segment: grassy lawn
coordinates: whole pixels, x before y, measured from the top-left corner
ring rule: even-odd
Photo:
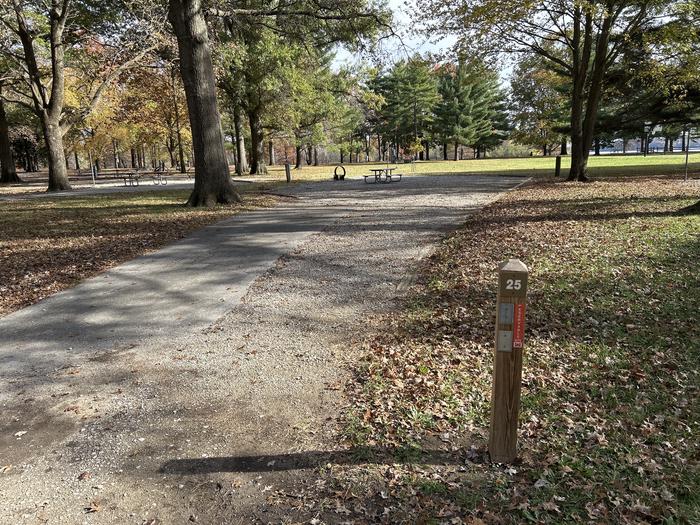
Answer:
[[[357,464],[322,468],[327,490],[323,506],[331,523],[334,508],[342,508],[343,519],[383,519],[390,523],[700,523],[700,395],[700,273],[700,216],[678,213],[700,198],[700,185],[664,179],[636,178],[586,184],[535,183],[512,193],[474,216],[430,257],[401,314],[386,320],[391,328],[367,344],[349,395],[352,404],[343,420]],[[518,462],[511,466],[490,464],[487,453],[497,262],[510,257],[522,258],[531,270]]]
[[[5,202],[0,207],[0,268],[0,317],[21,308],[118,264],[161,247],[183,237],[192,231],[246,209],[270,204],[273,198],[259,193],[244,193],[242,205],[209,209],[187,209],[182,205],[191,191],[164,191],[160,192],[114,194],[63,198],[50,198]]]
[[[554,157],[531,157],[531,158],[487,159],[456,161],[442,161],[416,162],[413,167],[409,164],[389,164],[405,175],[476,174],[539,176],[553,175],[555,163]],[[592,177],[636,175],[678,175],[684,173],[685,154],[654,154],[646,157],[639,155],[607,155],[590,157],[590,173]],[[12,195],[45,192],[46,174],[34,174],[23,177],[29,182],[18,185],[0,185],[0,195]],[[331,180],[335,166],[310,166],[304,165],[302,169],[292,171],[293,182]],[[283,165],[268,166],[269,174],[262,177],[247,175],[245,179],[259,180],[263,182],[281,182],[286,180]],[[346,164],[347,176],[356,178],[370,173],[370,168],[387,167],[385,163]],[[689,160],[690,173],[700,173],[700,153],[691,153]],[[562,171],[565,176],[570,165],[570,157],[562,157]],[[184,182],[188,180],[177,174],[171,174],[172,182]],[[89,186],[88,181],[82,181],[78,186]]]
[[[554,157],[531,157],[533,158],[486,159],[459,161],[435,161],[415,163],[415,174],[500,174],[533,176],[553,175],[555,162]],[[590,157],[590,174],[594,177],[617,175],[662,175],[681,174],[684,170],[685,156],[678,154],[666,155],[658,154],[645,157],[639,155]],[[306,181],[332,178],[334,166],[305,166],[300,170],[292,170],[293,180]],[[386,164],[371,163],[367,164],[345,164],[348,176],[356,177],[370,173],[369,168],[386,166]],[[285,180],[284,168],[280,166],[271,166],[269,176],[273,180]],[[690,169],[696,172],[700,171],[700,153],[692,153],[690,157]],[[411,164],[401,165],[391,164],[407,175],[412,175]],[[564,176],[570,165],[570,157],[563,157],[562,164]]]

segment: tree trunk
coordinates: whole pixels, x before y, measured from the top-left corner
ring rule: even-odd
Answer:
[[[77,150],[74,150],[74,158],[76,169],[76,170],[80,171],[80,161],[79,156]]]
[[[303,161],[302,157],[303,153],[303,148],[300,144],[295,147],[295,165],[294,169],[299,170],[303,169]]]
[[[251,164],[250,174],[266,175],[267,171],[267,168],[264,161],[264,140],[261,116],[258,109],[250,110],[249,119],[251,134],[252,147]]]
[[[600,140],[597,136],[594,140],[594,148],[595,156],[600,156],[601,145],[600,144]]]
[[[578,181],[587,181],[587,166],[590,148],[595,130],[605,74],[608,50],[608,45],[612,24],[612,13],[608,13],[604,19],[596,39],[596,47],[593,62],[593,66],[588,87],[588,96],[586,97],[585,112],[582,129],[582,142],[581,146],[583,155],[579,161]],[[588,34],[592,34],[589,19],[587,14],[587,25],[586,30]]]
[[[216,83],[212,61],[207,28],[200,0],[170,0],[168,17],[172,25],[177,38],[180,61],[180,70],[186,95],[193,140],[195,159],[195,180],[194,189],[187,202],[187,206],[212,206],[217,203],[231,203],[240,201],[240,197],[233,184],[229,172],[216,96]]]
[[[581,6],[576,6],[574,10],[573,19],[574,30],[572,35],[573,59],[572,89],[571,96],[571,167],[567,180],[571,181],[580,180],[586,180],[588,153],[590,142],[586,144],[583,127],[586,79],[589,67],[592,43],[593,22],[591,13],[584,13]],[[585,16],[585,28],[582,36],[581,32],[581,22]]]
[[[177,95],[176,72],[175,68],[172,67],[171,74],[173,93],[173,104],[175,119],[175,126],[178,154],[179,172],[183,174],[187,172],[187,168],[185,164],[184,147],[182,141],[182,126],[178,101],[177,100]]]
[[[548,152],[548,148],[547,144],[544,144],[543,147],[543,156],[546,157],[547,157]]]
[[[568,142],[566,138],[564,138],[561,143],[561,149],[560,154],[563,155],[567,155],[568,153],[567,149],[568,147]]]
[[[233,112],[234,120],[234,127],[237,157],[236,168],[236,174],[241,175],[248,172],[248,168],[247,157],[244,140],[240,106],[236,105]]]
[[[430,143],[427,141],[425,141],[425,159],[426,161],[430,161]]]
[[[48,115],[44,115],[42,126],[48,157],[49,181],[48,192],[72,190],[68,178],[64,160],[65,156],[64,147],[62,134],[59,122],[50,118]]]
[[[269,165],[275,165],[276,161],[274,147],[273,141],[269,139],[268,147],[268,151]]]
[[[448,160],[448,147],[447,143],[443,143],[443,160],[446,161]]]
[[[459,146],[457,142],[455,142],[454,149],[454,161],[457,161],[458,159],[458,150]]]
[[[318,156],[318,150],[317,146],[314,146],[313,149],[313,164],[314,166],[318,166],[319,165]]]
[[[176,154],[175,156],[176,148],[176,140],[171,134],[166,141],[166,148],[168,152],[170,160],[170,167],[174,169],[177,165]]]
[[[116,139],[112,139],[113,157],[113,161],[114,167],[116,170],[119,166],[118,149],[118,145]]]
[[[682,134],[682,140],[681,147],[681,151],[685,153],[687,145],[686,144],[686,130],[684,130]]]
[[[628,143],[628,139],[624,138],[623,141],[623,145],[622,143],[623,149],[622,153],[625,154],[626,154],[627,147]]]
[[[0,183],[18,183],[22,182],[17,173],[14,159],[11,148],[9,137],[9,127],[3,100],[1,96],[1,91],[2,87],[0,84]]]

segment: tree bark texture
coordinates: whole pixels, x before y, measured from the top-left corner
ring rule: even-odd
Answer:
[[[589,154],[595,130],[608,57],[608,45],[613,21],[611,12],[607,14],[599,28],[595,39],[593,36],[594,26],[591,12],[586,13],[582,36],[580,22],[584,16],[579,6],[575,10],[574,33],[572,42],[574,48],[572,106],[572,161],[568,180],[586,181]],[[579,45],[581,50],[579,55]]]
[[[55,2],[50,20],[49,35],[50,53],[51,82],[49,87],[45,86],[34,46],[33,29],[28,26],[20,4],[13,2],[17,16],[17,27],[24,54],[34,111],[40,120],[48,154],[49,180],[48,191],[71,190],[66,171],[63,141],[63,133],[60,120],[64,103],[65,81],[65,72],[63,35],[69,11],[68,2]]]
[[[261,116],[258,109],[254,109],[249,112],[249,119],[252,145],[251,166],[250,174],[266,175],[267,171],[267,168],[264,161],[264,137]]]
[[[236,174],[241,175],[248,172],[248,165],[244,139],[241,112],[240,106],[236,104],[233,111],[234,123],[234,129],[236,145],[236,156],[237,160],[236,165]]]
[[[275,165],[276,163],[275,153],[274,148],[274,144],[272,140],[268,140],[268,151],[269,165]]]
[[[187,202],[187,206],[212,206],[217,203],[226,204],[240,201],[240,197],[230,177],[216,95],[216,85],[209,42],[208,32],[200,0],[169,0],[169,18],[177,38],[180,61],[180,70],[186,96],[192,133],[195,162],[195,182],[194,189]]]
[[[17,173],[14,159],[11,148],[9,136],[9,127],[1,91],[2,87],[0,84],[0,183],[17,183],[22,182]]]
[[[294,169],[301,170],[303,166],[303,148],[301,145],[297,145],[295,151],[296,160]]]

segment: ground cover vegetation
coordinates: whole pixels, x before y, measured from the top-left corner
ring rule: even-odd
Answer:
[[[276,198],[255,190],[242,193],[242,202],[234,207],[225,207],[199,210],[195,213],[189,213],[180,205],[187,195],[185,191],[151,192],[144,194],[119,194],[49,198],[4,202],[0,208],[0,264],[4,270],[0,279],[0,316],[31,304],[118,264],[155,250],[181,238],[195,230],[244,210],[272,204]]]
[[[700,285],[694,263],[700,253],[698,216],[685,211],[700,195],[700,186],[670,179],[636,178],[568,186],[542,181],[518,190],[473,216],[430,256],[400,315],[389,315],[379,324],[391,327],[363,344],[363,356],[349,391],[350,406],[342,419],[350,447],[347,459],[320,469],[322,495],[312,490],[299,495],[323,520],[362,520],[398,523],[695,523],[699,518],[697,466],[699,419],[698,405],[700,337],[695,317],[700,306]],[[511,465],[491,464],[486,451],[490,404],[497,261],[510,257],[520,258],[531,268],[518,462]]]
[[[452,175],[462,174],[466,176],[479,174],[512,175],[527,177],[551,177],[555,172],[556,160],[551,157],[538,156],[523,158],[484,158],[479,160],[449,161],[416,161],[411,164],[398,165],[398,170],[406,177],[414,176],[447,174]],[[671,174],[684,177],[686,168],[685,155],[680,153],[645,157],[639,156],[605,155],[590,158],[589,172],[592,177],[640,176],[667,175]],[[292,174],[292,182],[298,182],[328,180],[334,172],[334,166],[309,166],[300,171]],[[347,177],[359,177],[368,173],[368,169],[386,167],[387,163],[372,162],[345,165]],[[700,153],[690,153],[688,165],[690,177],[696,177],[700,172]],[[285,180],[285,172],[283,166],[273,166],[268,168],[268,175],[266,180],[279,182]],[[570,164],[570,158],[565,156],[561,161],[564,175]]]
[[[698,493],[698,278],[697,274],[700,189],[677,175],[695,175],[700,114],[700,4],[693,0],[564,0],[525,2],[486,0],[416,0],[425,34],[457,37],[457,45],[443,57],[419,53],[388,61],[381,46],[395,35],[388,6],[379,0],[209,1],[83,0],[7,1],[0,3],[0,182],[19,186],[28,173],[46,169],[49,191],[71,190],[69,176],[107,178],[122,170],[195,170],[193,191],[10,200],[0,205],[0,316],[140,254],[146,253],[239,210],[270,204],[272,197],[237,190],[230,173],[281,179],[280,162],[294,164],[296,181],[330,177],[327,161],[348,164],[348,175],[366,174],[370,164],[413,162],[410,173],[503,173],[545,176],[553,171],[553,153],[562,155],[569,185],[539,180],[475,215],[431,256],[401,315],[385,319],[390,328],[366,344],[343,423],[350,449],[347,460],[321,469],[317,488],[301,495],[275,494],[278,503],[307,509],[315,519],[404,522],[536,522],[691,523],[700,521]],[[490,463],[485,449],[493,340],[494,266],[506,256],[521,257],[532,269],[519,460],[511,466]],[[377,60],[337,68],[334,59],[339,48],[374,55]],[[513,74],[505,82],[498,68],[510,60]],[[602,155],[611,146],[635,156]],[[527,158],[487,158],[512,151]]]

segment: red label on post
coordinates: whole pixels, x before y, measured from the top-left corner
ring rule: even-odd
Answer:
[[[523,347],[525,327],[525,304],[515,304],[515,309],[513,323],[513,348],[522,349]]]

